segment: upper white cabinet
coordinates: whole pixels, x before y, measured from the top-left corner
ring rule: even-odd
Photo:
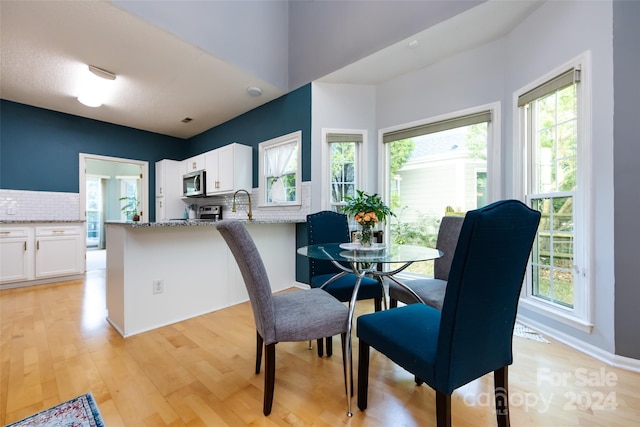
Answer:
[[[156,162],[155,169],[156,189],[155,194],[156,198],[168,196],[181,196],[181,179],[183,174],[180,161],[165,159],[160,161]]]
[[[182,161],[183,167],[182,173],[185,174],[196,171],[205,169],[205,154],[201,154],[196,156],[195,156]]]
[[[245,189],[251,192],[252,186],[252,147],[234,143],[205,153],[206,187],[207,195],[216,195],[233,192],[239,189]]]

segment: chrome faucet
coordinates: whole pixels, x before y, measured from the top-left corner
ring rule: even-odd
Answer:
[[[245,206],[248,206],[247,216],[248,214],[248,220],[252,221],[252,206],[251,197],[248,191],[244,190],[245,189],[241,189],[237,191],[236,191],[233,196],[233,202],[231,211],[236,213],[236,206],[239,205],[245,205],[242,203],[236,203],[236,195],[241,192],[242,192],[246,193],[248,201]]]

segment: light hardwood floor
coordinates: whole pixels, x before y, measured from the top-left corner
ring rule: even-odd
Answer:
[[[303,343],[280,343],[276,350],[276,381],[273,411],[269,417],[262,416],[263,376],[254,374],[255,331],[250,306],[246,303],[124,339],[105,321],[104,274],[104,270],[88,272],[85,280],[0,291],[1,348],[0,361],[0,425],[4,425],[89,391],[93,393],[107,426],[339,426],[435,426],[435,393],[427,386],[416,386],[411,375],[372,349],[370,370],[369,409],[364,412],[357,409],[355,395],[353,400],[354,416],[347,419],[339,339],[335,338],[333,358],[320,358]],[[514,363],[510,369],[511,420],[513,426],[640,426],[640,374],[613,368],[556,342],[546,344],[514,336]],[[492,375],[488,375],[457,390],[452,398],[453,426],[494,426]],[[372,304],[359,302],[358,313],[372,311]]]

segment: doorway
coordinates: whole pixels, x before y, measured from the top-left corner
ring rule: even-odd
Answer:
[[[135,206],[139,212],[142,221],[146,220],[148,213],[148,162],[120,158],[116,158],[80,153],[80,202],[81,218],[85,218],[86,247],[87,251],[105,251],[107,244],[105,237],[105,222],[128,221],[132,213],[127,208],[123,209],[124,205]],[[100,268],[101,263],[87,262],[87,268]],[[87,260],[97,258],[92,254],[88,254]],[[105,259],[104,255],[98,259]]]

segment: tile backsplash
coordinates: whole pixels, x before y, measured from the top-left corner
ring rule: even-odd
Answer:
[[[80,219],[80,213],[79,194],[75,193],[51,192],[0,189],[0,221],[74,221]]]

